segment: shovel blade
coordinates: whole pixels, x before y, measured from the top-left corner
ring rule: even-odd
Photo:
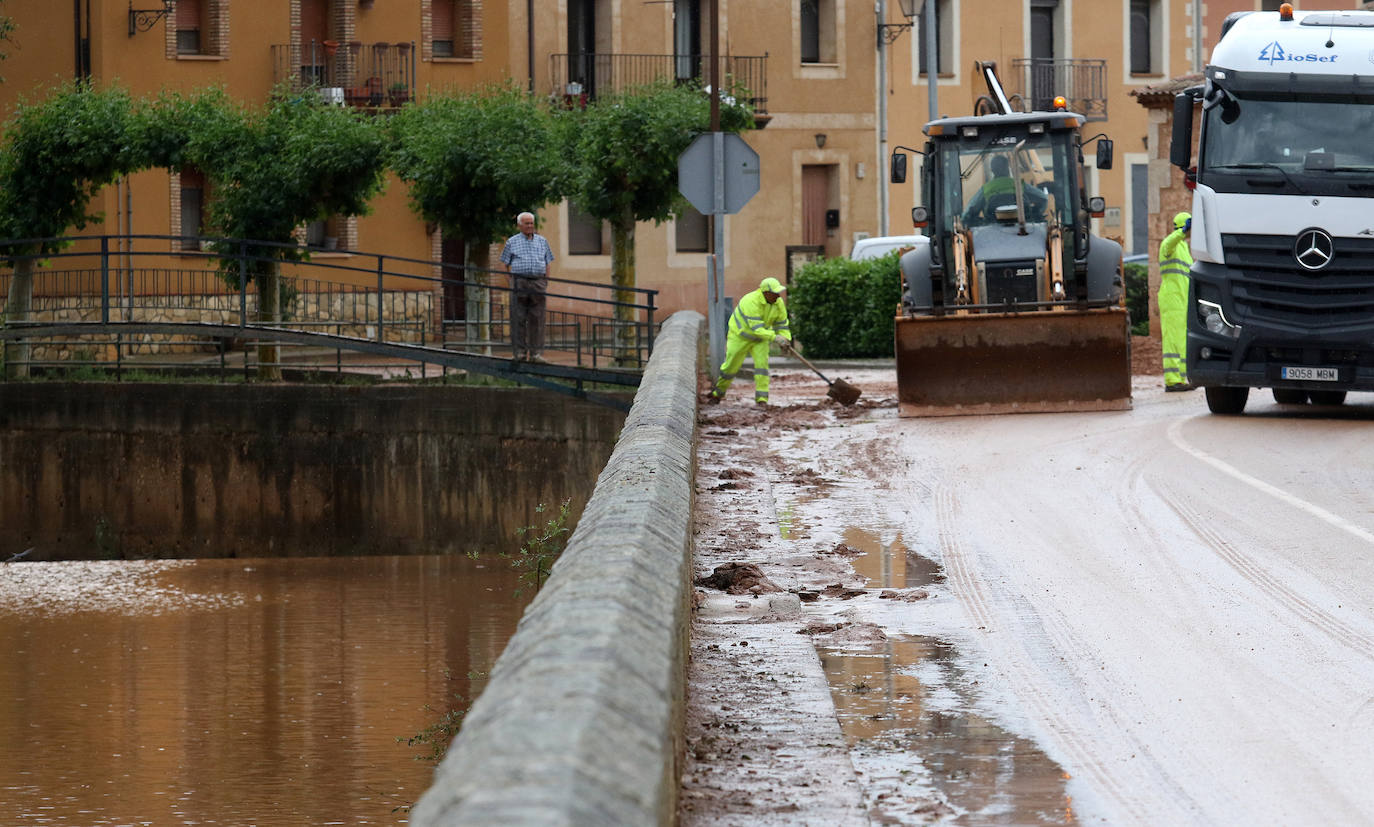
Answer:
[[[861,389],[847,382],[843,379],[836,379],[831,383],[826,395],[844,406],[850,406],[856,403],[861,395]]]

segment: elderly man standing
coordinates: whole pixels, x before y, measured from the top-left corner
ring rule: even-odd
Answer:
[[[521,212],[517,218],[518,232],[506,241],[500,257],[510,275],[513,289],[510,308],[510,322],[514,359],[524,359],[543,364],[544,323],[549,264],[555,260],[547,239],[535,231],[535,216],[529,212]]]
[[[770,277],[762,280],[758,289],[743,296],[730,317],[725,360],[720,369],[721,375],[707,401],[715,405],[723,398],[743,364],[746,355],[752,357],[754,368],[755,400],[758,405],[768,405],[770,382],[768,355],[770,343],[778,338],[783,349],[790,348],[791,338],[786,307],[781,295],[786,289],[777,279]]]

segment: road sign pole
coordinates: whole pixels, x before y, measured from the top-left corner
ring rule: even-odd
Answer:
[[[713,197],[713,226],[714,230],[713,249],[714,267],[708,271],[714,284],[714,297],[713,314],[716,320],[711,329],[708,342],[713,366],[712,375],[716,377],[725,355],[724,296],[725,285],[724,226],[726,213],[725,204],[725,156],[724,133],[715,130],[712,134]],[[719,94],[713,89],[713,98]]]

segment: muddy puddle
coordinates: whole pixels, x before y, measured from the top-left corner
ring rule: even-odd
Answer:
[[[914,824],[934,816],[946,823],[972,825],[1076,824],[1063,770],[1031,742],[1005,730],[980,715],[972,706],[972,679],[958,666],[953,645],[930,636],[891,637],[872,651],[818,650],[841,726],[871,797],[889,799],[881,809],[902,823],[902,808],[890,799],[908,796],[921,805],[909,813]],[[941,811],[931,812],[929,794],[933,789],[942,803]]]
[[[904,546],[900,533],[887,543],[878,535],[865,529],[850,527],[843,532],[842,539],[845,544],[860,553],[850,561],[857,574],[867,579],[867,587],[900,588],[926,587],[945,583],[945,576],[938,563]]]

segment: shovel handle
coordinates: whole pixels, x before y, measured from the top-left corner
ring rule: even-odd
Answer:
[[[828,384],[834,384],[824,374],[796,350],[794,346],[789,345],[788,348],[795,357],[814,372]]]

